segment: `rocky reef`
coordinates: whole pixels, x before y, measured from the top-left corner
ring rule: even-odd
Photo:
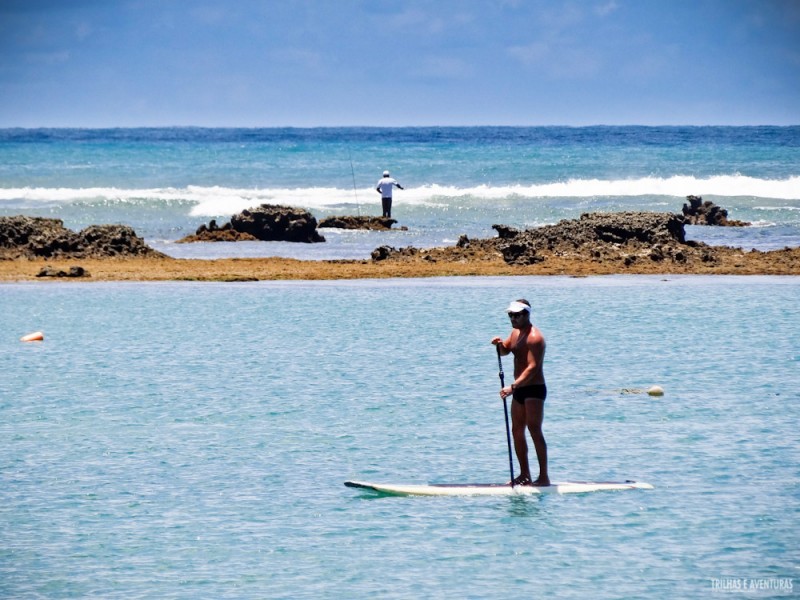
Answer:
[[[75,278],[90,277],[90,274],[82,266],[71,266],[68,271],[47,265],[40,270],[36,276],[38,278],[50,277],[55,278]]]
[[[749,222],[728,219],[728,211],[710,201],[703,201],[702,197],[691,195],[687,197],[687,203],[683,204],[682,211],[686,224],[695,225],[726,226],[738,227],[749,226]]]
[[[145,258],[167,258],[165,255],[147,246],[142,238],[138,237],[133,229],[124,225],[92,225],[78,232],[65,228],[62,220],[49,218],[20,216],[0,217],[0,259],[35,258],[109,258],[113,257],[126,258],[136,257]]]
[[[249,241],[255,241],[258,239],[250,234],[234,230],[230,222],[225,223],[221,228],[213,218],[208,225],[203,224],[196,230],[195,234],[184,237],[175,243],[210,242],[226,242]]]
[[[382,231],[389,230],[398,222],[394,219],[384,217],[364,216],[329,216],[320,221],[318,227],[323,228],[357,229],[364,230]],[[398,229],[401,230],[407,230],[406,226]]]
[[[556,224],[533,229],[521,230],[502,225],[492,226],[499,233],[497,238],[470,240],[463,235],[454,247],[429,249],[378,247],[372,254],[372,261],[423,259],[429,261],[489,260],[499,254],[507,265],[528,266],[554,259],[567,259],[629,266],[640,261],[683,264],[695,261],[713,264],[717,259],[717,254],[725,249],[685,240],[684,217],[678,214],[647,212],[623,212],[619,213],[585,213],[579,219],[563,220]]]
[[[306,243],[324,242],[325,238],[317,232],[317,220],[311,213],[303,209],[287,206],[263,204],[257,207],[245,210],[231,218],[230,222],[219,227],[214,219],[207,225],[201,225],[193,235],[187,236],[177,241],[181,243],[215,241],[243,241],[248,240],[271,241],[282,241]]]
[[[638,257],[645,256],[653,260],[684,260],[688,249],[691,245],[686,243],[683,218],[677,214],[646,212],[588,213],[575,220],[564,220],[554,225],[521,231],[499,225],[492,226],[500,234],[496,246],[507,264],[527,265],[542,261],[549,254],[564,256],[571,255],[600,260],[634,260]]]

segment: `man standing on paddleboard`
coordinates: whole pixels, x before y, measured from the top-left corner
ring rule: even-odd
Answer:
[[[500,337],[493,338],[491,342],[497,347],[499,354],[504,356],[513,353],[514,357],[514,381],[499,392],[502,399],[513,395],[511,414],[512,418],[512,435],[521,473],[513,480],[513,485],[528,485],[545,486],[550,485],[548,472],[547,449],[546,442],[542,432],[543,410],[547,392],[543,371],[543,363],[546,344],[543,335],[531,322],[531,305],[526,299],[520,299],[511,303],[507,309],[513,330],[505,341]],[[526,437],[526,429],[530,432],[537,455],[539,466],[539,477],[532,481],[528,461],[528,449]]]
[[[405,189],[391,176],[388,170],[383,172],[383,177],[378,181],[376,189],[381,195],[382,199],[382,209],[384,218],[391,218],[392,196],[393,187],[396,187],[401,190]]]

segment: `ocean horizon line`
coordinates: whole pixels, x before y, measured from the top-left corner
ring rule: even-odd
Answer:
[[[37,125],[33,126],[7,125],[0,126],[0,131],[27,131],[72,130],[102,131],[133,130],[270,130],[345,130],[349,129],[372,130],[431,130],[440,129],[444,130],[493,129],[613,129],[617,128],[662,129],[753,129],[766,128],[785,129],[800,128],[800,123],[784,124],[770,123],[736,124],[641,124],[634,123],[619,124],[596,123],[583,125],[567,124],[528,125],[524,124],[447,124],[363,125],[354,124],[350,125],[211,125],[189,124],[157,125]]]

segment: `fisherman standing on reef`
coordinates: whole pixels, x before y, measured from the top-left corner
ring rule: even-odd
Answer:
[[[547,390],[543,373],[543,363],[546,345],[543,335],[531,322],[531,305],[526,299],[520,299],[511,303],[507,309],[507,313],[511,321],[512,331],[506,340],[495,336],[491,341],[497,348],[500,355],[514,354],[514,381],[508,386],[502,388],[499,395],[503,398],[513,396],[511,413],[512,417],[512,431],[515,449],[521,472],[513,481],[513,485],[550,486],[548,471],[547,447],[542,428],[544,403],[547,395]],[[528,448],[526,438],[526,429],[530,432],[537,455],[539,466],[539,477],[532,482],[528,460]]]
[[[376,189],[381,195],[382,199],[382,210],[384,218],[391,218],[392,196],[393,187],[396,187],[401,190],[405,189],[394,179],[390,176],[390,172],[387,170],[383,172],[383,177],[378,181]]]

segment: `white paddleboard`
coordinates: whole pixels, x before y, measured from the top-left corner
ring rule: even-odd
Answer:
[[[638,489],[653,489],[653,485],[643,482],[630,481],[618,482],[555,482],[548,486],[527,486],[517,485],[513,487],[507,484],[386,484],[357,481],[346,481],[343,485],[386,495],[405,496],[501,496],[522,495],[584,493],[600,491],[616,491]]]

